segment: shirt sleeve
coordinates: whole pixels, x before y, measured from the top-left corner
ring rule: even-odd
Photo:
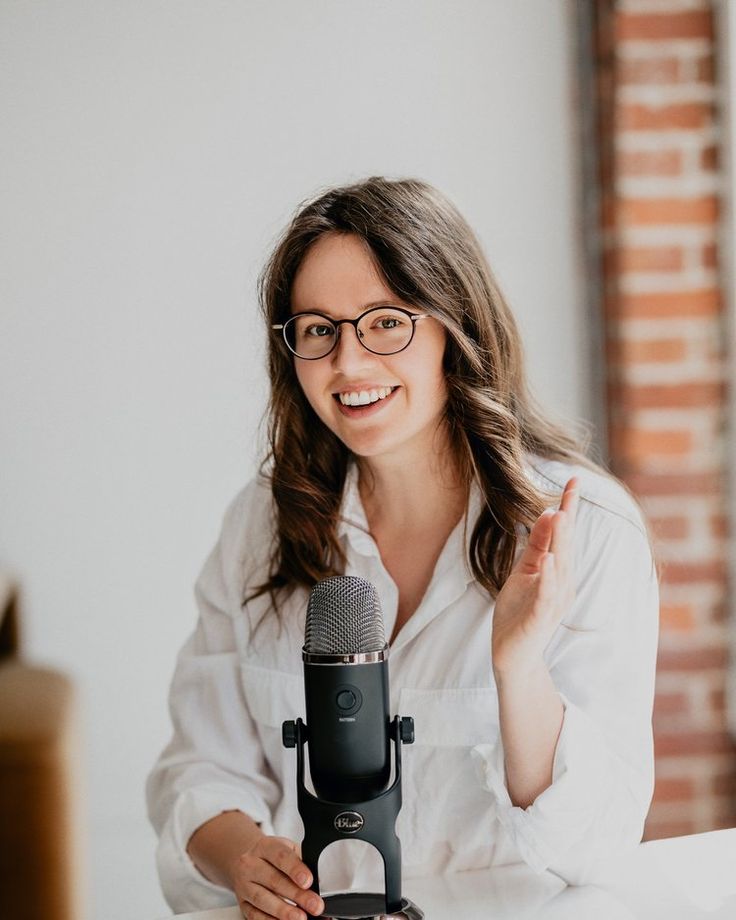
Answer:
[[[190,836],[203,823],[225,811],[239,810],[250,816],[268,834],[273,833],[270,816],[280,794],[277,781],[265,762],[256,730],[241,687],[238,648],[246,622],[239,595],[243,580],[234,576],[245,565],[235,537],[248,513],[247,494],[241,493],[228,510],[220,538],[205,564],[194,587],[199,611],[197,626],[178,656],[169,696],[173,735],[147,779],[146,794],[149,817],[159,837],[157,863],[163,894],[176,913],[236,904],[233,892],[209,882],[194,865],[185,850]]]
[[[652,715],[658,630],[658,581],[644,525],[609,512],[607,519],[594,509],[588,513],[588,524],[577,534],[577,595],[572,614],[563,620],[544,656],[564,707],[563,722],[554,757],[552,783],[526,810],[513,805],[506,788],[502,742],[477,746],[472,752],[483,783],[496,799],[498,818],[524,861],[537,871],[552,870],[570,884],[592,883],[605,861],[640,842],[654,787]]]

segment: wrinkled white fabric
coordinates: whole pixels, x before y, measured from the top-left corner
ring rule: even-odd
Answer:
[[[565,709],[555,756],[552,784],[526,810],[512,805],[505,783],[497,698],[490,656],[493,602],[475,580],[467,563],[466,542],[480,507],[480,492],[474,488],[467,514],[447,540],[422,603],[397,636],[390,650],[391,713],[415,718],[416,743],[403,749],[403,808],[396,828],[402,841],[404,877],[524,862],[538,871],[550,870],[572,884],[590,882],[604,859],[639,842],[653,789],[652,713],[658,618],[658,585],[645,529],[636,505],[618,484],[583,468],[530,457],[529,474],[541,488],[558,494],[571,474],[579,476],[581,493],[575,536],[576,599],[546,650],[545,658]],[[265,581],[274,530],[268,484],[257,478],[238,494],[225,515],[220,539],[203,567],[195,588],[199,611],[197,626],[179,654],[170,694],[173,735],[146,783],[149,814],[160,840],[156,859],[165,896],[176,912],[234,904],[232,893],[205,880],[186,854],[186,842],[198,826],[225,810],[240,809],[262,825],[262,830],[301,841],[302,825],[296,807],[296,752],[282,747],[281,722],[305,714],[301,652],[308,592],[299,589],[285,603],[280,620],[268,612],[268,597],[241,604],[249,588]],[[347,573],[373,581],[381,599],[387,636],[392,634],[399,596],[368,531],[353,466],[346,482],[339,534],[347,553]],[[319,871],[336,888],[382,886],[373,853],[349,843],[324,852]]]

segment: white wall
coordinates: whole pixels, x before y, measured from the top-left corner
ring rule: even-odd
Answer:
[[[587,413],[587,372],[574,208],[576,183],[568,12],[566,0],[462,0],[230,2],[62,0],[4,3],[0,7],[0,246],[2,303],[0,345],[0,559],[22,581],[27,653],[74,674],[84,695],[88,836],[93,918],[152,918],[167,913],[155,879],[152,836],[144,816],[142,783],[168,732],[165,697],[176,651],[194,622],[191,584],[217,532],[224,505],[254,469],[256,432],[264,401],[263,336],[255,311],[254,280],[272,241],[298,202],[323,185],[375,174],[420,176],[452,195],[479,233],[525,332],[532,377],[548,406],[568,414]]]

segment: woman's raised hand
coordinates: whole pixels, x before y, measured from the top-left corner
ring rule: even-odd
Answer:
[[[496,677],[522,676],[542,663],[544,651],[560,621],[569,610],[575,596],[573,565],[573,533],[579,497],[577,479],[572,478],[566,483],[558,511],[549,509],[542,513],[533,526],[526,546],[497,597],[493,617],[492,644],[492,664]]]
[[[317,916],[323,913],[324,904],[321,898],[307,887],[312,883],[311,873],[300,858],[298,844],[286,838],[262,835],[251,848],[239,856],[230,870],[230,876],[243,916],[249,920],[305,920],[309,914]],[[287,902],[293,901],[297,907]]]

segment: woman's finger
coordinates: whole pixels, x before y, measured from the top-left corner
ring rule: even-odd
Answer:
[[[316,916],[323,912],[324,905],[319,895],[309,889],[305,890],[296,885],[290,878],[274,866],[266,863],[263,869],[259,874],[258,882],[269,890],[284,898],[292,901],[309,913]]]
[[[306,865],[299,858],[296,845],[291,841],[285,838],[272,837],[263,843],[262,854],[269,862],[291,879],[297,885],[302,888],[308,888],[312,883],[312,876]]]
[[[527,543],[514,569],[527,574],[533,574],[537,572],[545,554],[549,550],[552,537],[552,522],[555,512],[550,509],[546,509],[535,522],[529,535]]]
[[[560,504],[560,510],[556,512],[552,527],[553,531],[550,549],[554,553],[556,558],[555,562],[559,595],[558,600],[558,605],[563,611],[569,608],[575,593],[574,586],[574,527],[579,498],[578,480],[574,476],[566,484]]]
[[[554,513],[551,525],[551,537],[549,550],[557,556],[559,562],[562,562],[571,542],[571,533],[570,533],[568,512],[560,510]]]
[[[554,553],[548,551],[543,560],[541,566],[541,575],[537,598],[538,602],[543,606],[545,610],[550,608],[555,595],[557,578],[556,563],[556,558]]]
[[[242,900],[241,905],[241,912],[245,920],[274,920],[271,916],[264,913],[252,905]]]
[[[552,525],[551,551],[559,555],[561,560],[572,551],[573,533],[579,499],[578,480],[573,476],[566,484],[561,498],[559,510],[555,513]]]
[[[561,581],[556,558],[553,553],[548,553],[543,560],[537,602],[538,615],[540,623],[546,624],[546,628],[557,626],[565,613],[565,607],[560,602],[559,594]]]
[[[566,484],[560,502],[560,509],[566,512],[569,516],[572,522],[574,523],[579,500],[579,482],[576,477],[572,477]]]
[[[267,918],[277,918],[277,920],[306,920],[306,916],[302,910],[289,904],[279,896],[256,882],[249,882],[243,888],[241,896],[246,903],[264,914]]]

